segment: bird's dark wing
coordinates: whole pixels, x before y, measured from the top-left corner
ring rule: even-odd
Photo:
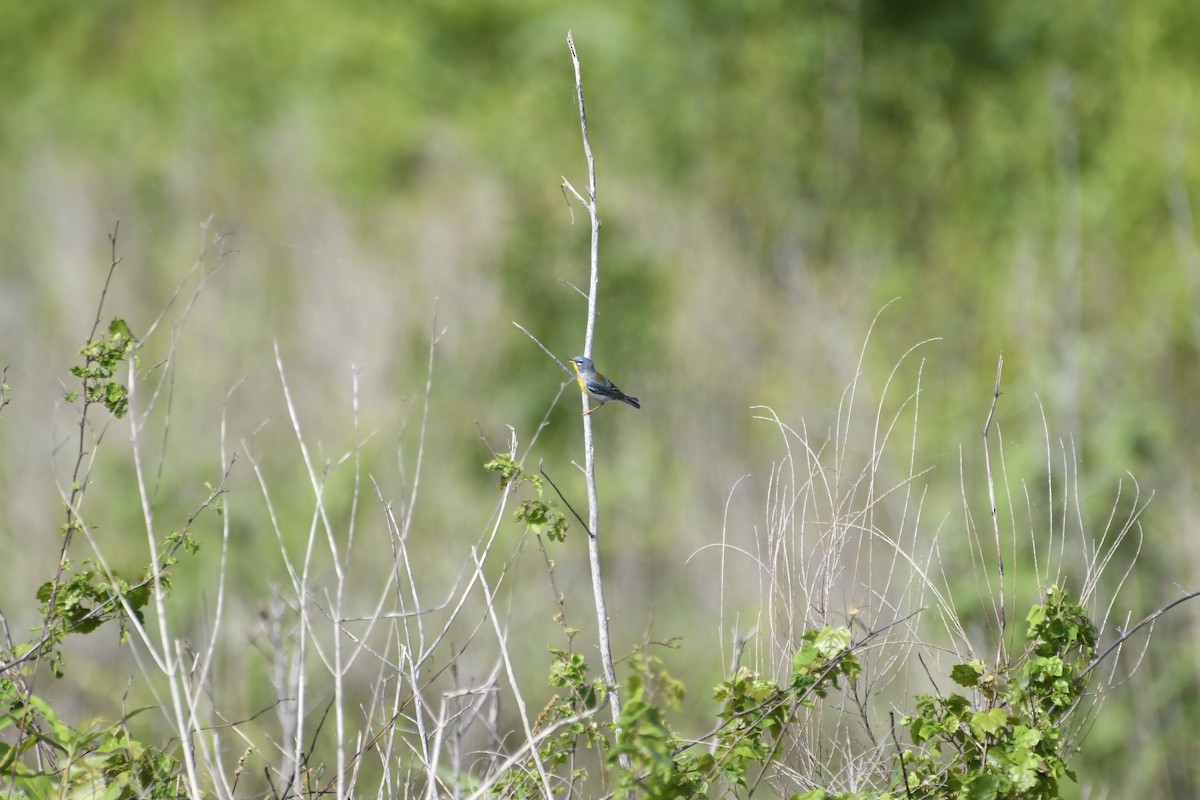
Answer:
[[[607,396],[620,392],[612,382],[607,380],[598,374],[597,376],[586,381],[586,387],[589,392],[600,395]]]

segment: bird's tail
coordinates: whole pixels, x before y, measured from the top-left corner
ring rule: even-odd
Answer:
[[[622,394],[619,399],[624,402],[629,404],[635,408],[640,409],[640,403],[638,398]]]

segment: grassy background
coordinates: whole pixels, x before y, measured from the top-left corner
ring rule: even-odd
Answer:
[[[231,441],[270,470],[281,512],[301,539],[308,527],[301,474],[271,352],[278,342],[308,435],[331,460],[352,446],[351,374],[359,371],[365,467],[398,496],[415,446],[431,331],[439,330],[425,479],[416,516],[428,571],[454,574],[495,504],[494,482],[479,467],[512,424],[528,442],[563,378],[515,327],[516,319],[565,359],[581,349],[585,303],[559,280],[586,283],[587,226],[565,204],[559,181],[585,182],[564,32],[573,28],[584,66],[604,225],[596,363],[644,406],[608,408],[597,417],[615,650],[626,651],[654,621],[652,638],[686,637],[676,668],[699,698],[728,658],[716,649],[715,551],[694,552],[722,537],[753,541],[780,440],[749,408],[762,403],[818,440],[832,427],[872,319],[888,300],[863,363],[862,413],[896,409],[923,370],[917,462],[932,468],[922,524],[941,534],[943,567],[968,576],[959,464],[972,501],[983,501],[978,440],[1001,350],[1007,367],[999,412],[1013,484],[1046,485],[1046,438],[1079,458],[1080,509],[1088,527],[1103,528],[1120,480],[1153,492],[1140,564],[1118,602],[1137,619],[1198,582],[1200,563],[1191,466],[1196,462],[1200,268],[1191,202],[1196,198],[1200,8],[1186,0],[1124,4],[1082,0],[1061,14],[1037,2],[619,2],[572,8],[549,2],[336,3],[2,3],[0,8],[0,355],[15,393],[0,429],[1,540],[13,558],[0,601],[14,631],[35,624],[32,592],[51,572],[61,516],[54,481],[71,454],[72,412],[56,405],[66,371],[90,326],[116,219],[123,262],[106,308],[143,333],[215,233],[232,251],[202,293],[179,345],[170,427],[154,498],[163,515],[184,518],[221,474],[215,436],[227,390]],[[1184,609],[1162,623],[1137,677],[1111,697],[1079,763],[1094,793],[1196,797],[1196,766],[1198,609]],[[234,636],[248,637],[282,567],[245,461],[232,475]],[[139,520],[124,434],[114,425],[88,502],[116,559]],[[557,629],[540,557],[525,550],[510,619],[531,635],[526,664],[534,686]],[[570,393],[551,410],[534,455],[573,498],[582,499],[576,400]],[[79,713],[113,713],[112,670],[130,671],[125,653],[104,651],[72,670]],[[590,617],[579,531],[556,557],[577,626]],[[251,652],[229,664],[230,686],[252,710],[262,698]],[[180,622],[202,606],[212,578],[197,568],[181,578]],[[901,394],[882,395],[886,377],[911,345],[936,337],[900,366]]]

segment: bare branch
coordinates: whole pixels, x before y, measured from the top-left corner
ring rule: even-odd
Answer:
[[[595,456],[592,418],[587,412],[588,397],[586,392],[580,392],[585,413],[583,417],[585,460],[585,474],[589,505],[588,539],[589,561],[598,626],[598,647],[604,679],[610,688],[610,699],[614,722],[619,719],[622,706],[612,654],[608,617],[602,577],[598,520],[599,508],[595,477]],[[588,170],[588,196],[586,200],[564,179],[564,185],[587,207],[591,221],[590,277],[584,351],[583,356],[591,358],[595,327],[599,277],[599,234],[601,226],[596,197],[596,168],[588,132],[580,61],[575,46],[572,34],[568,31],[567,42],[572,58],[576,83],[576,90],[583,144]],[[620,764],[628,769],[632,761],[627,753],[621,753]]]
[[[564,363],[560,360],[544,345],[531,333],[525,328],[514,320],[512,324],[524,333],[528,337],[549,357],[556,362],[565,373],[569,376],[573,376],[571,369],[567,368]]]
[[[1004,560],[1001,546],[995,486],[992,470],[989,443],[989,435],[997,403],[1001,393],[1001,381],[1003,366],[1003,353],[1001,353],[998,362],[992,402],[982,432],[990,511],[995,541],[997,566],[999,583],[998,587],[999,599],[997,611],[999,626],[997,662],[1004,663],[1007,644],[1005,638],[1006,628],[1006,605],[1004,579]]]

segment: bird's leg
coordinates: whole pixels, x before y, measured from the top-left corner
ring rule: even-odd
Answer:
[[[597,407],[592,407],[587,410],[582,412],[582,416],[588,416],[601,406],[595,406]]]

